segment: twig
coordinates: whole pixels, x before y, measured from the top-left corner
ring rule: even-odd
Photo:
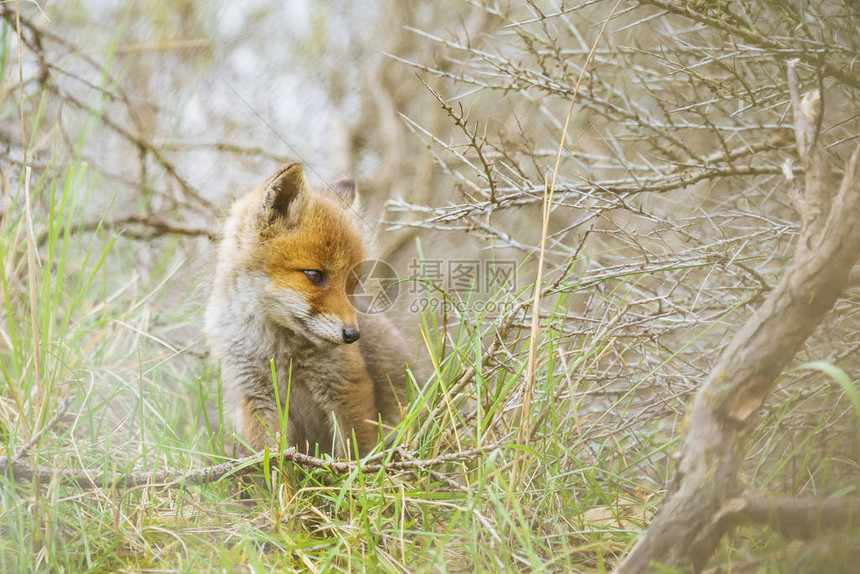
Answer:
[[[229,475],[241,476],[257,472],[266,457],[273,461],[280,460],[291,462],[303,467],[315,469],[324,469],[335,474],[384,472],[414,472],[429,466],[439,466],[454,462],[461,462],[475,459],[483,453],[504,447],[498,443],[443,455],[430,459],[393,460],[388,462],[338,461],[327,460],[300,453],[293,446],[279,454],[259,453],[243,458],[201,468],[186,470],[164,470],[153,473],[144,471],[116,474],[97,469],[59,470],[59,478],[85,489],[106,487],[127,488],[148,485],[160,485],[170,487],[184,485],[196,485],[215,482]],[[49,483],[55,472],[55,467],[36,466],[14,458],[0,457],[0,475],[12,475],[16,481],[29,481],[35,478],[41,483]]]
[[[433,95],[440,104],[443,109],[452,119],[456,127],[460,128],[469,141],[469,144],[475,151],[482,168],[489,187],[489,196],[488,200],[492,203],[496,203],[497,189],[494,175],[495,167],[492,161],[488,160],[483,150],[486,139],[478,135],[479,125],[476,123],[474,131],[468,127],[468,114],[460,103],[459,106],[459,113],[455,110],[453,106],[447,103],[440,93],[435,90],[419,77],[419,79],[424,85]]]
[[[78,224],[72,226],[72,231],[85,231],[90,232],[100,228],[122,230],[124,235],[137,239],[146,240],[166,235],[176,235],[190,237],[204,237],[217,242],[220,238],[220,232],[206,227],[195,227],[177,224],[165,221],[154,216],[132,215],[123,218]],[[127,228],[131,225],[139,225],[150,230],[146,233],[137,231]]]
[[[546,251],[546,240],[555,191],[562,158],[565,151],[568,131],[582,81],[593,57],[595,51],[621,1],[617,0],[593,42],[591,50],[580,72],[568,110],[560,139],[556,159],[553,170],[551,182],[545,181],[544,186],[542,227],[538,265],[532,302],[532,321],[529,340],[529,350],[525,380],[523,402],[519,415],[519,425],[517,444],[524,444],[527,438],[531,437],[531,426],[530,413],[533,390],[535,382],[540,322],[540,309],[542,294],[542,281]],[[520,470],[520,464],[523,451],[518,450],[515,456],[509,489],[513,492],[522,476]]]
[[[53,417],[47,423],[44,427],[43,427],[31,437],[27,444],[20,448],[10,459],[14,462],[18,462],[22,460],[31,448],[38,444],[44,434],[52,430],[65,414],[68,408],[74,400],[74,396],[67,396],[62,402],[57,409]]]
[[[740,37],[758,46],[777,51],[784,51],[792,47],[765,35],[758,30],[745,25],[735,25],[723,19],[705,14],[696,10],[694,5],[688,2],[677,2],[670,0],[639,0],[643,4],[648,4],[688,18],[694,21],[702,23],[711,28],[721,30],[726,33]],[[815,66],[821,66],[825,75],[832,77],[856,89],[860,87],[860,74],[854,73],[852,67],[841,67],[830,62],[828,58],[822,59],[815,50],[803,50],[797,52],[797,56],[802,59],[808,64]]]
[[[723,501],[738,496],[742,489],[738,474],[750,426],[778,376],[835,303],[847,284],[851,269],[860,257],[860,228],[854,224],[860,216],[860,147],[856,149],[847,164],[840,188],[832,205],[827,200],[828,191],[823,172],[820,140],[813,135],[819,123],[811,121],[820,111],[813,99],[799,109],[798,144],[806,152],[802,159],[806,165],[803,198],[797,205],[804,222],[794,255],[794,262],[758,310],[735,335],[696,396],[681,445],[678,468],[662,508],[644,536],[619,566],[617,571],[627,573],[649,571],[654,560],[671,566],[691,563],[698,571],[710,557],[728,527],[725,521],[714,521],[713,517],[722,510]],[[817,216],[822,208],[830,213],[826,218]]]

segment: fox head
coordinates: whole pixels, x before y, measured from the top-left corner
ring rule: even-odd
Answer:
[[[246,208],[251,211],[244,219],[252,235],[251,241],[246,244],[251,246],[254,290],[262,299],[258,308],[267,320],[290,330],[317,345],[353,344],[360,336],[356,311],[348,297],[354,292],[360,271],[359,265],[364,259],[364,247],[352,207],[356,197],[355,184],[352,180],[338,181],[323,189],[308,189],[301,165],[293,164],[281,169],[262,186],[262,197],[257,189]]]

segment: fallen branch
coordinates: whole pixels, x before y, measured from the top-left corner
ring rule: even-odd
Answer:
[[[17,482],[28,482],[37,479],[40,483],[49,484],[55,472],[62,481],[71,482],[83,489],[110,488],[128,488],[159,485],[166,486],[196,485],[215,482],[227,476],[242,476],[258,472],[266,457],[273,461],[291,462],[306,468],[324,469],[334,474],[345,474],[353,472],[374,473],[381,471],[392,473],[422,471],[428,467],[445,465],[449,463],[473,460],[482,454],[503,447],[497,443],[443,455],[430,459],[414,459],[400,448],[394,450],[395,460],[383,461],[384,456],[389,453],[379,453],[363,461],[340,461],[326,460],[301,453],[291,447],[279,454],[261,453],[211,466],[185,470],[164,470],[156,472],[141,471],[125,473],[112,473],[97,469],[62,469],[58,471],[52,466],[36,466],[15,457],[0,457],[0,475],[13,477]]]

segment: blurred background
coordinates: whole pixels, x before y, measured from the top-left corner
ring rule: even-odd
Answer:
[[[0,324],[0,426],[8,445],[40,428],[62,396],[75,395],[80,420],[70,434],[78,448],[64,463],[80,467],[107,458],[120,469],[143,463],[190,464],[215,455],[228,439],[217,423],[220,390],[216,366],[207,362],[201,320],[223,216],[232,198],[265,180],[284,162],[301,161],[315,186],[346,176],[356,178],[375,253],[408,279],[391,314],[430,367],[424,418],[405,442],[434,453],[509,439],[518,429],[532,318],[531,299],[539,264],[545,190],[554,189],[544,251],[537,375],[529,443],[542,457],[521,496],[543,549],[522,559],[534,567],[573,536],[560,517],[577,508],[614,508],[590,518],[620,537],[605,556],[617,556],[646,521],[672,470],[671,453],[690,400],[731,335],[770,291],[788,264],[800,221],[785,192],[784,164],[798,172],[785,64],[796,57],[802,88],[822,90],[821,134],[835,179],[858,142],[860,15],[851,1],[783,2],[581,2],[473,0],[229,2],[175,1],[20,3],[21,53],[14,3],[3,3],[0,149],[3,309]],[[791,493],[837,491],[857,482],[857,424],[843,384],[818,370],[801,367],[782,377],[748,446],[749,482]],[[851,381],[860,371],[860,291],[856,280],[795,362],[823,359],[835,364]],[[450,263],[513,265],[512,280],[490,283],[473,272],[458,290]],[[563,569],[597,564],[587,551],[554,564]],[[465,562],[495,564],[490,555],[472,547]],[[22,178],[24,162],[33,169],[28,195]]]

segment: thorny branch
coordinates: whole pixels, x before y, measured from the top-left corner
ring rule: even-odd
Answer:
[[[860,216],[860,147],[856,148],[848,162],[836,197],[831,203],[819,137],[820,93],[801,98],[791,62],[788,73],[793,102],[798,146],[805,168],[803,187],[795,202],[804,223],[796,246],[794,262],[758,310],[736,334],[696,396],[681,446],[678,468],[661,511],[637,545],[618,567],[618,572],[646,572],[654,562],[675,565],[691,563],[696,571],[702,569],[732,522],[713,518],[743,512],[752,519],[775,521],[784,533],[808,532],[813,526],[830,522],[860,524],[855,500],[847,500],[845,512],[830,513],[839,503],[822,504],[805,530],[797,526],[795,519],[811,516],[810,501],[799,501],[795,505],[769,496],[766,500],[736,498],[741,487],[738,476],[747,432],[780,373],[821,321],[847,285],[850,271],[860,256],[860,227],[853,224]]]
[[[795,146],[791,114],[810,75],[813,83],[826,80],[827,122],[818,114],[814,142],[820,140],[828,162],[843,163],[856,139],[856,50],[854,15],[831,18],[823,8],[810,4],[800,20],[778,12],[789,3],[757,3],[755,14],[725,17],[719,9],[726,3],[643,0],[612,21],[610,42],[595,51],[580,96],[583,106],[566,141],[547,249],[547,284],[541,286],[542,333],[558,334],[558,345],[539,355],[538,381],[553,379],[553,392],[541,392],[529,442],[539,449],[549,432],[570,439],[557,466],[568,473],[572,491],[580,465],[614,455],[594,452],[601,440],[618,444],[621,453],[637,453],[622,479],[652,493],[661,492],[667,459],[640,438],[645,428],[675,436],[689,399],[729,345],[725,335],[769,294],[780,291],[791,243],[821,220],[803,206],[818,197],[805,195],[809,169],[802,143],[797,143],[798,161],[785,165]],[[389,204],[388,223],[393,228],[445,232],[431,235],[444,249],[467,256],[532,254],[538,242],[533,229],[547,160],[555,157],[563,108],[580,73],[603,2],[589,1],[541,12],[537,1],[503,13],[495,2],[469,1],[486,16],[479,34],[433,33],[410,28],[417,38],[436,49],[431,59],[391,50],[395,59],[422,71],[433,97],[417,97],[389,78],[410,106],[390,110],[395,124],[398,112],[437,163],[432,182],[426,170],[404,180],[395,161],[386,168],[397,175],[392,189],[426,186],[425,194],[405,194]],[[496,394],[523,372],[530,299],[513,290],[500,295],[508,306],[497,318],[474,314],[469,309],[443,319],[479,335],[481,348],[459,365],[439,402],[431,405],[412,446],[441,427],[439,445],[453,444],[479,424],[494,441],[515,433],[504,414],[516,411],[523,397],[516,391],[497,404],[495,395],[478,393],[497,382]],[[169,209],[211,214],[208,208],[186,193],[179,164],[172,164],[179,180],[161,162],[171,163],[170,151],[193,148],[278,159],[272,150],[232,145],[151,140],[122,121],[116,106],[109,116],[119,130],[108,127],[144,157],[163,168],[166,190],[153,191],[142,170],[140,184],[108,175],[126,187],[168,199],[168,208],[104,223],[122,228],[127,236],[149,239],[167,234],[214,237],[205,224],[183,224]],[[768,523],[788,536],[802,535],[780,525],[832,517],[835,524],[853,524],[855,499],[798,498],[797,501],[736,486],[723,501],[682,525],[694,538],[685,548],[704,555],[709,542],[699,532],[724,532],[740,520]],[[25,43],[37,61],[37,72],[27,83],[39,82],[86,115],[97,111],[77,89],[82,86],[120,106],[138,128],[135,111],[121,89],[102,87],[46,58],[45,46],[70,50],[96,72],[102,67],[64,40],[24,21]],[[71,470],[61,476],[86,488],[94,485],[172,484],[171,486],[260,470],[248,459],[171,474]],[[806,352],[856,365],[857,346],[837,346],[857,334],[850,300],[834,328],[806,344]],[[758,413],[778,413],[781,433],[817,427],[819,412],[783,411],[768,403]],[[770,396],[792,404],[809,400],[816,387],[794,373]],[[735,452],[726,472],[734,473],[744,459],[769,460],[770,442],[751,433],[749,452]],[[425,472],[454,489],[458,483],[412,459],[410,452],[395,451],[391,463],[413,463],[392,472]],[[358,465],[287,455],[285,461],[352,473]],[[824,445],[849,417],[832,415],[820,431],[802,439]],[[0,458],[0,470],[46,481],[45,466],[14,466],[8,458]],[[363,132],[380,132],[398,149],[408,138],[391,137],[372,114]],[[828,459],[809,447],[816,461],[804,489],[818,489],[817,473]],[[783,63],[790,57],[800,61],[788,68],[796,79],[784,84]],[[424,115],[438,101],[449,118]],[[533,261],[524,263],[520,278],[531,276]],[[363,462],[363,469],[383,464],[381,458]],[[4,160],[16,162],[14,150],[4,150]],[[530,491],[516,492],[527,506]],[[84,224],[79,230],[95,229],[99,224]]]
[[[651,5],[685,17],[744,39],[757,47],[780,52],[784,57],[791,56],[797,58],[814,67],[821,67],[825,75],[831,76],[856,89],[860,89],[860,75],[846,70],[839,60],[849,57],[849,53],[843,53],[833,45],[827,45],[808,39],[802,39],[803,47],[797,48],[780,40],[766,35],[738,18],[732,17],[730,12],[716,14],[709,2],[680,2],[669,0],[638,0],[643,4]],[[829,58],[821,58],[822,50],[839,55],[838,64]]]
[[[757,308],[757,318],[774,298],[784,297],[793,243],[795,268],[822,247],[822,237],[810,232],[827,223],[848,233],[854,201],[845,186],[854,184],[852,152],[857,130],[856,15],[845,1],[805,4],[801,14],[791,3],[647,1],[634,3],[614,20],[609,43],[595,52],[595,66],[583,65],[595,28],[612,3],[585,2],[553,11],[534,1],[518,13],[481,0],[472,3],[493,17],[499,28],[483,37],[410,28],[413,33],[437,47],[433,60],[392,56],[420,73],[451,119],[454,134],[406,115],[407,128],[423,140],[455,192],[430,203],[401,198],[390,200],[386,224],[392,229],[426,230],[436,236],[468,234],[495,256],[531,257],[523,274],[531,281],[541,236],[536,231],[544,180],[575,81],[586,67],[580,110],[567,139],[546,249],[549,282],[559,284],[541,292],[547,303],[531,314],[521,292],[501,295],[510,304],[489,330],[481,330],[482,315],[465,312],[453,319],[484,335],[481,357],[466,362],[422,426],[421,434],[450,419],[454,432],[484,415],[474,385],[523,376],[528,327],[536,315],[562,337],[542,360],[541,373],[558,391],[542,393],[539,420],[569,420],[573,469],[579,456],[590,457],[589,443],[609,436],[636,449],[643,422],[676,430],[686,411],[685,402],[714,371],[715,360],[737,349],[727,338]],[[738,446],[699,492],[718,491],[737,501],[743,494],[735,476],[746,460],[770,464],[781,449],[826,418],[822,431],[812,433],[811,456],[823,462],[826,439],[854,422],[843,405],[839,415],[808,412],[796,407],[822,388],[821,382],[787,372],[770,405],[758,409],[780,369],[770,363],[768,375],[756,380],[744,420],[716,424],[701,433],[713,437],[761,412],[763,425],[747,437],[749,451]],[[793,343],[774,354],[785,364],[801,346],[811,356],[838,356],[849,373],[857,366],[856,345],[835,353],[832,349],[856,338],[856,298],[853,293],[835,303],[841,311],[827,317],[828,326],[839,325],[838,336],[826,328],[811,338],[785,338],[777,328],[770,335]],[[649,555],[676,565],[710,554],[712,533],[724,531],[734,510],[715,504],[696,513],[665,519],[697,535],[663,534],[677,545],[678,556]],[[496,125],[476,141],[461,135],[460,109],[469,110],[470,125]],[[806,335],[825,315],[817,306],[812,316],[796,317]],[[827,308],[836,300],[837,277],[814,302]],[[504,412],[516,412],[526,397],[511,392]],[[668,462],[643,456],[656,476]],[[490,190],[482,165],[492,164],[495,186]],[[834,243],[829,241],[821,260],[833,264]],[[769,445],[776,424],[791,431]],[[500,434],[517,429],[481,422]],[[822,96],[799,97],[812,84]],[[845,452],[856,452],[856,443],[844,441]],[[821,488],[809,477],[803,489]],[[494,101],[494,109],[481,109],[481,101]],[[828,397],[841,395],[835,387],[826,390]],[[843,235],[846,246],[859,239]],[[586,248],[574,247],[587,235]],[[536,449],[545,437],[536,432]],[[828,97],[827,114],[819,105]]]

